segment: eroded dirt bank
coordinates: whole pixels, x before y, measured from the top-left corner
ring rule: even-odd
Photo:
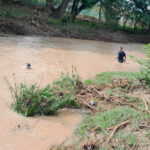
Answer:
[[[0,35],[2,36],[11,35],[36,35],[52,37],[61,37],[70,38],[85,39],[89,40],[106,41],[110,42],[127,43],[149,43],[150,41],[150,33],[138,33],[140,34],[120,31],[116,31],[102,27],[98,29],[99,28],[93,28],[93,27],[85,29],[81,25],[81,27],[69,25],[67,25],[67,23],[65,28],[57,25],[57,23],[55,24],[48,23],[47,20],[42,19],[38,18],[26,18],[28,17],[22,18],[17,18],[13,17],[15,18],[4,19],[0,18]]]

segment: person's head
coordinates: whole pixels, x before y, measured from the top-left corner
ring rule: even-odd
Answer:
[[[123,47],[120,47],[120,51],[123,51]]]

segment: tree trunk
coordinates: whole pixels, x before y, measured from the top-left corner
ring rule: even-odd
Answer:
[[[57,9],[54,7],[53,3],[50,2],[50,6],[52,13],[52,15],[53,17],[58,19],[62,17],[65,12],[69,2],[71,1],[69,0],[63,0],[61,4]]]
[[[80,0],[74,0],[73,7],[72,5],[71,17],[71,21],[74,22],[77,16],[80,12],[86,8],[86,5],[82,4],[78,9],[78,7]]]
[[[50,7],[50,3],[49,0],[46,0],[46,8],[49,8]]]
[[[125,19],[124,17],[123,22],[123,27],[125,28],[129,18],[127,15],[126,18],[124,14]]]
[[[61,4],[58,8],[55,8],[53,1],[54,0],[46,0],[46,5],[48,8],[49,6],[52,13],[52,15],[53,17],[58,19],[62,17],[65,12],[68,5],[68,3],[72,0],[63,0]]]
[[[102,8],[102,4],[100,2],[99,7],[99,21],[101,21],[101,16]]]
[[[78,5],[80,0],[74,0],[71,12],[71,21],[74,22],[76,18],[78,9]]]

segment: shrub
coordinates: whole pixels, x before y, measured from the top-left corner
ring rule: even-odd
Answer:
[[[77,105],[72,94],[70,93],[63,94],[58,92],[56,93],[55,94],[55,90],[49,85],[42,89],[35,85],[28,86],[23,84],[22,84],[17,87],[18,88],[14,91],[13,95],[14,94],[15,101],[13,105],[13,107],[17,112],[22,114],[26,116],[43,115],[48,115],[53,114],[58,110],[64,107],[74,106],[76,107]]]
[[[12,105],[15,111],[24,115],[25,116],[43,115],[47,115],[54,114],[56,111],[65,107],[73,107],[77,108],[79,106],[78,105],[75,100],[74,94],[76,89],[76,83],[77,83],[79,79],[77,75],[76,75],[74,71],[73,70],[71,75],[67,74],[68,75],[63,74],[60,79],[54,82],[52,87],[49,85],[44,88],[40,88],[40,87],[34,84],[34,85],[29,86],[22,84],[17,85],[16,82],[14,87],[13,88],[7,79],[6,80],[12,95],[14,99],[14,103]]]

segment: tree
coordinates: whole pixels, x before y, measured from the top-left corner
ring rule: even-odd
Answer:
[[[104,14],[105,19],[105,23],[110,24],[115,24],[119,25],[121,20],[121,25],[122,23],[124,27],[129,26],[132,28],[134,28],[136,30],[138,28],[144,29],[148,29],[150,26],[150,13],[148,9],[148,8],[150,5],[150,0],[101,0],[101,7],[102,11]]]
[[[137,13],[135,15],[135,22],[137,26],[138,24],[141,28],[148,29],[149,29],[150,21],[150,13],[148,9],[149,9],[150,4],[150,0],[137,0],[139,1],[133,0]]]
[[[54,0],[46,0],[46,6],[48,9],[49,7],[52,13],[52,15],[53,17],[58,19],[62,17],[65,12],[68,5],[68,3],[72,0],[63,0],[60,2],[59,0],[57,4],[59,3],[59,5],[60,6],[56,7],[56,4]]]
[[[119,24],[120,18],[121,20],[122,13],[122,9],[124,8],[123,6],[125,2],[125,0],[101,0],[101,7],[103,8],[101,8],[104,15],[105,23],[108,24]]]
[[[74,22],[77,16],[82,10],[91,8],[100,1],[98,0],[74,0],[73,3],[71,13],[71,21],[73,21]]]

